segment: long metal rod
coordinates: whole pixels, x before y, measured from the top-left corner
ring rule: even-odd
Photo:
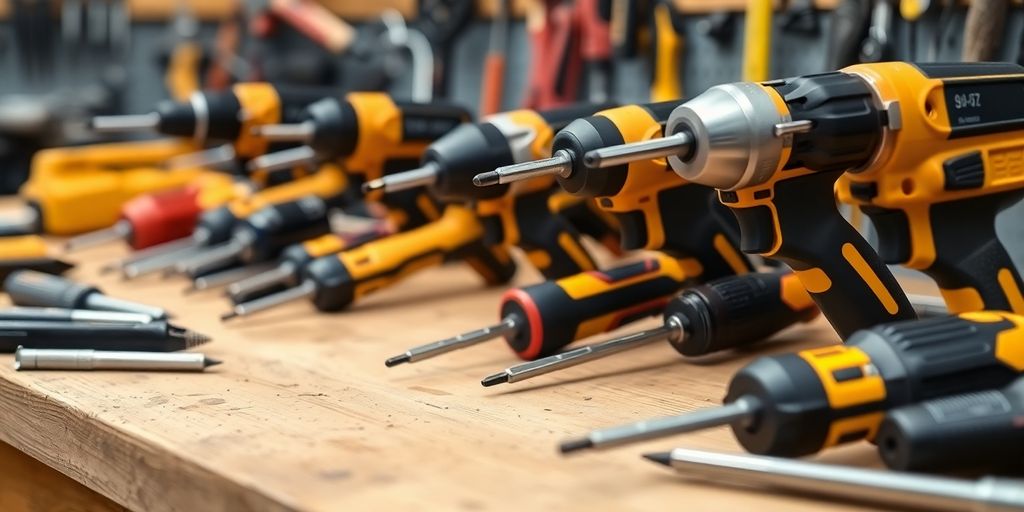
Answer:
[[[590,168],[604,168],[626,164],[635,161],[654,159],[686,154],[690,149],[694,139],[690,133],[685,131],[670,136],[642,141],[606,147],[587,152],[583,158],[584,165]]]
[[[90,126],[93,131],[100,133],[114,133],[143,131],[156,129],[159,125],[161,120],[160,115],[155,112],[146,114],[134,115],[100,116],[94,117],[91,121]]]
[[[445,353],[465,348],[508,334],[514,333],[519,327],[514,318],[506,316],[500,323],[461,334],[435,342],[411,348],[402,354],[387,359],[384,365],[391,367],[399,364],[416,362],[438,356]]]
[[[633,334],[585,346],[558,354],[510,367],[486,378],[481,382],[485,387],[501,383],[515,383],[611,355],[667,338],[675,328],[671,326],[662,326],[657,328],[638,332]]]
[[[363,193],[378,190],[383,190],[387,193],[391,193],[434,184],[440,171],[440,166],[434,162],[430,162],[421,167],[399,173],[384,176],[380,178],[369,181],[363,184]]]
[[[224,321],[237,317],[243,317],[278,306],[285,303],[299,300],[303,298],[311,297],[315,295],[317,291],[317,287],[314,281],[305,281],[300,285],[281,292],[247,302],[234,305],[231,311],[221,316],[221,320]]]
[[[500,167],[493,171],[477,174],[473,179],[474,184],[481,187],[516,182],[544,176],[555,175],[567,178],[571,175],[573,161],[571,153],[565,150],[558,150],[549,158]]]
[[[704,409],[681,415],[652,419],[593,431],[585,437],[568,441],[562,444],[560,448],[563,454],[585,449],[598,449],[694,431],[749,420],[761,406],[759,401],[752,397],[741,397],[735,401],[718,407]]]
[[[274,171],[292,168],[296,166],[313,164],[318,159],[315,150],[308,146],[300,146],[294,148],[286,149],[278,152],[270,153],[254,158],[247,163],[247,167],[249,171]]]
[[[299,142],[306,143],[310,141],[315,132],[315,123],[309,121],[293,124],[271,124],[254,126],[252,130],[253,134],[264,138],[271,141],[278,141]]]
[[[1024,510],[1024,481],[990,477],[970,480],[857,468],[762,456],[717,453],[686,449],[676,449],[669,453],[644,455],[648,459],[706,481],[731,484],[759,485],[821,496],[845,498],[852,501],[878,503],[901,508],[910,508],[934,511],[997,511]]]

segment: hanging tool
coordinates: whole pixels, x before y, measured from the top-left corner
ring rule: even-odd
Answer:
[[[628,323],[661,313],[672,294],[690,282],[692,269],[683,262],[666,255],[658,254],[651,258],[609,270],[583,272],[577,275],[508,290],[503,296],[500,304],[501,321],[497,324],[410,349],[402,354],[390,358],[384,363],[389,367],[404,363],[413,363],[498,338],[503,337],[519,358],[531,360],[556,353],[574,341],[614,329]]]
[[[60,321],[55,322],[39,321],[0,321],[0,353],[13,353],[20,345],[29,348],[126,350],[171,352],[190,349],[210,341],[208,336],[170,324],[163,320],[156,320],[146,323],[84,323]]]
[[[787,32],[796,34],[807,37],[817,37],[821,31],[821,25],[818,12],[815,6],[814,0],[787,0],[786,4],[786,8],[779,16],[778,24],[781,29]]]
[[[156,319],[166,319],[168,315],[164,309],[108,296],[95,286],[79,283],[54,275],[28,270],[12,272],[4,281],[4,290],[9,296],[13,304],[21,306],[48,307],[71,309],[84,309],[144,314]]]
[[[894,51],[894,42],[892,38],[894,24],[895,8],[890,0],[875,0],[871,13],[871,20],[867,35],[861,46],[859,56],[860,62],[870,63],[887,61],[892,59]],[[842,67],[851,63],[836,67]]]
[[[228,267],[266,262],[276,258],[283,249],[292,244],[324,235],[331,232],[331,211],[337,204],[337,198],[321,198],[312,194],[296,200],[267,206],[236,223],[228,241],[201,250],[178,261],[172,269],[176,272],[185,274],[191,279]]]
[[[163,140],[89,145],[85,146],[45,149],[36,153],[33,159],[30,179],[21,187],[20,194],[28,206],[20,223],[25,230],[57,235],[71,235],[107,227],[117,222],[122,204],[141,194],[182,187],[197,179],[204,171],[198,168],[168,172],[159,166],[168,158],[195,150],[194,146],[187,142]]]
[[[866,53],[866,40],[869,36],[869,31],[874,25],[874,13],[882,8],[878,4],[891,2],[895,0],[843,0],[838,2],[831,16],[831,24],[828,35],[825,62],[825,69],[838,69],[861,62],[862,54]]]
[[[273,170],[338,158],[349,174],[361,182],[379,178],[398,161],[417,160],[428,144],[470,118],[465,109],[453,105],[398,102],[385,93],[358,92],[346,95],[344,99],[328,98],[309,105],[295,124],[260,126],[255,131],[270,141],[285,141],[307,145],[258,157],[249,162],[249,170]]]
[[[554,183],[551,178],[542,178],[525,183],[513,190],[507,186],[488,188],[473,187],[472,178],[480,169],[506,165],[547,156],[550,142],[557,130],[578,117],[591,114],[603,108],[598,105],[582,104],[545,111],[519,110],[487,117],[481,123],[461,125],[428,146],[419,168],[382,177],[364,184],[364,190],[390,193],[426,185],[433,196],[443,201],[467,203],[479,216],[484,226],[484,245],[519,246],[525,251],[531,263],[549,280],[596,268],[587,250],[581,245],[578,232],[565,218],[551,210],[549,203]]]
[[[0,309],[0,321],[25,321],[48,322],[103,323],[125,323],[130,324],[151,322],[155,319],[147,314],[75,309],[71,309],[47,307],[9,307]]]
[[[306,37],[334,55],[342,55],[350,48],[357,36],[355,28],[337,16],[330,10],[319,2],[311,0],[262,0],[266,12],[275,18],[285,22]]]
[[[189,352],[178,353],[117,351],[99,350],[35,349],[19,347],[15,352],[14,370],[19,371],[50,370],[69,371],[184,371],[202,372],[209,367],[221,364],[220,360],[208,357],[201,353]]]
[[[583,63],[584,82],[586,89],[586,100],[592,103],[602,103],[610,101],[614,96],[614,70],[612,56],[611,21],[613,0],[576,0],[574,4],[575,14],[579,25],[580,53]]]
[[[771,41],[773,6],[772,0],[748,0],[745,15],[744,42],[742,70],[743,80],[754,82],[767,81],[770,77]]]
[[[508,368],[482,380],[484,386],[518,382],[658,341],[665,340],[680,354],[687,357],[695,357],[734,348],[746,346],[768,339],[779,331],[800,322],[806,322],[818,316],[818,310],[796,277],[790,273],[753,273],[722,278],[686,290],[672,298],[664,309],[663,326],[607,340]]]
[[[739,443],[751,453],[791,457],[808,455],[836,445],[864,439],[873,440],[886,410],[938,397],[999,387],[1011,382],[1024,371],[1024,317],[1002,312],[975,312],[952,316],[890,323],[854,333],[843,346],[834,346],[757,359],[740,370],[731,380],[723,406],[596,431],[562,444],[563,453],[592,448],[602,448],[730,424]]]
[[[682,15],[677,12],[671,0],[656,0],[653,10],[652,32],[654,40],[652,45],[653,49],[652,77],[650,99],[658,102],[676,100],[683,98],[683,89],[680,71],[685,48],[682,34],[684,30]]]
[[[266,206],[283,203],[301,198],[311,194],[323,198],[336,197],[348,187],[348,181],[344,172],[336,166],[326,164],[316,174],[262,190],[250,196],[237,198],[224,206],[204,212],[200,217],[190,237],[151,247],[145,250],[146,254],[141,257],[133,258],[120,265],[124,278],[130,279],[166,269],[176,264],[179,259],[201,247],[208,247],[225,242],[229,239],[236,224]]]
[[[961,59],[966,62],[974,62],[1000,60],[998,54],[1004,38],[1006,18],[1009,14],[1010,0],[972,0],[968,9],[963,36],[963,45]]]
[[[452,62],[454,41],[465,29],[473,18],[476,3],[471,0],[424,0],[419,3],[418,14],[415,26],[416,30],[422,33],[431,46],[434,66],[433,79],[433,98],[449,97],[451,93],[448,86],[448,80],[454,76],[450,63]]]
[[[940,398],[898,408],[888,412],[878,431],[876,439],[880,455],[889,468],[904,471],[953,472],[974,472],[978,471],[1020,474],[1024,469],[1024,378],[1019,378],[1004,389],[983,391]]]
[[[646,28],[642,13],[646,11],[646,0],[611,0],[610,35],[614,59],[629,59],[634,58],[640,53],[641,35]]]
[[[551,158],[503,167],[474,177],[474,183],[481,186],[490,186],[546,175],[555,175],[563,189],[573,194],[596,199],[599,206],[614,215],[620,223],[623,249],[663,250],[679,258],[693,258],[700,269],[698,280],[703,281],[750,271],[751,265],[730,240],[728,230],[718,219],[729,220],[728,216],[709,215],[709,210],[720,207],[712,200],[713,191],[707,188],[673,180],[664,160],[641,160],[615,168],[613,172],[595,171],[583,166],[583,155],[591,150],[628,141],[641,141],[661,136],[663,123],[674,106],[679,105],[678,101],[628,106],[607,110],[590,117],[578,119],[559,132],[554,139]],[[685,224],[685,228],[673,229],[667,219]]]
[[[862,503],[873,503],[889,508],[960,512],[967,510],[979,512],[998,512],[1024,509],[1024,481],[992,477],[970,480],[889,472],[759,456],[715,453],[686,449],[676,449],[668,453],[646,454],[645,458],[696,478],[719,485],[757,485],[773,489],[800,492],[828,498],[831,503],[837,498]]]
[[[306,266],[301,285],[257,300],[235,305],[231,312],[221,316],[225,320],[240,316],[245,316],[285,303],[309,297],[319,311],[338,311],[374,292],[387,287],[416,272],[454,260],[466,261],[491,286],[507,282],[515,273],[515,264],[506,250],[501,247],[489,247],[482,244],[483,229],[475,215],[469,209],[456,205],[448,205],[440,219],[418,228],[364,244],[352,250],[343,251],[337,255],[318,258]]]
[[[323,98],[338,95],[338,89],[323,87],[290,88],[263,82],[237,83],[226,91],[200,91],[191,95],[187,102],[166,101],[158,103],[154,111],[142,115],[102,116],[94,117],[90,126],[99,133],[113,133],[153,131],[166,135],[191,138],[200,146],[212,141],[228,142],[215,151],[204,153],[204,162],[189,161],[191,165],[211,166],[233,162],[237,158],[251,158],[283,147],[273,145],[254,128],[265,125],[295,122],[306,106]]]
[[[292,245],[284,249],[276,265],[262,272],[231,283],[227,285],[226,293],[233,303],[238,303],[252,300],[267,290],[283,286],[288,288],[300,285],[302,276],[307,265],[321,257],[337,254],[391,234],[377,230],[369,230],[354,236],[344,236],[331,233]],[[200,284],[201,277],[194,281],[196,288],[204,289],[211,286],[208,284]]]
[[[478,114],[482,116],[498,113],[501,109],[504,87],[506,64],[506,55],[508,51],[508,43],[510,19],[509,9],[511,0],[498,0],[496,3],[497,7],[490,27],[489,44],[488,51],[485,57],[483,75],[481,87],[481,101]]]
[[[65,241],[65,251],[70,252],[118,240],[124,240],[132,250],[139,250],[187,237],[191,234],[202,212],[219,206],[233,199],[236,194],[236,187],[231,178],[220,173],[210,173],[199,178],[198,183],[183,188],[142,195],[127,202],[122,206],[120,218],[113,226],[73,237]]]
[[[24,235],[22,236],[0,237],[0,279],[4,279],[13,272],[20,270],[31,270],[51,274],[62,274],[74,266],[69,263],[49,257],[47,244],[41,237],[34,235]]]
[[[530,42],[530,74],[524,101],[524,107],[535,109],[548,109],[573,103],[577,99],[582,71],[582,61],[580,51],[579,24],[573,8],[570,4],[561,0],[533,0],[527,3],[526,26]]]

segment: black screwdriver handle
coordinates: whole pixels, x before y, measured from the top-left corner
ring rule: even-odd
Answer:
[[[1024,378],[1018,378],[1013,384],[1001,390],[984,391],[941,398],[903,407],[890,411],[883,422],[875,439],[881,456],[889,468],[902,471],[978,471],[987,472],[1024,470]]]
[[[768,273],[753,273],[722,278],[686,290],[669,302],[665,314],[666,320],[677,318],[687,335],[680,337],[669,337],[669,343],[684,356],[699,356],[759,342],[794,324],[814,319],[820,313],[815,304],[796,276],[790,272],[772,272]]]
[[[101,293],[97,287],[86,284],[78,283],[62,277],[50,274],[28,270],[12,272],[4,282],[4,289],[14,304],[21,306],[52,307],[71,309],[85,309],[84,304],[87,297],[94,293]]]
[[[169,339],[169,327],[166,322],[160,321],[137,324],[115,324],[38,321],[21,321],[9,320],[0,322],[0,352],[12,353],[20,346],[32,348],[90,349],[115,350],[168,351],[184,349],[184,345],[174,346],[175,340]]]

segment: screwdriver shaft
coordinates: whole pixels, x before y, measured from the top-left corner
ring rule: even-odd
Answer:
[[[438,175],[441,171],[440,166],[434,162],[430,162],[419,168],[386,176],[364,183],[363,188],[364,192],[368,192],[378,190],[383,190],[388,193],[402,191],[424,186],[429,186],[435,183]]]
[[[718,407],[699,410],[686,414],[659,418],[593,431],[585,437],[563,443],[561,447],[562,454],[589,448],[599,449],[627,443],[651,439],[724,425],[739,421],[749,421],[761,406],[757,399],[748,396]]]
[[[284,303],[300,300],[315,295],[317,288],[315,282],[307,280],[300,285],[284,291],[256,299],[248,302],[237,304],[233,307],[231,312],[222,315],[221,320],[227,320],[236,317],[244,317],[260,311],[272,308]]]
[[[165,161],[164,166],[167,170],[173,170],[197,168],[201,167],[215,169],[231,164],[235,161],[236,154],[234,148],[231,144],[224,144],[213,148],[187,154],[172,157]]]
[[[271,265],[265,263],[234,268],[231,268],[195,278],[190,288],[193,291],[202,291],[234,283],[255,276],[267,271],[272,270]]]
[[[19,347],[15,354],[15,369],[19,371],[32,370],[117,370],[140,371],[202,371],[206,368],[220,363],[220,361],[208,358],[203,353],[187,352],[146,352],[124,351],[100,351],[88,349],[35,349]]]
[[[862,502],[867,501],[905,508],[928,510],[984,510],[988,511],[1024,509],[1024,482],[1007,479],[987,477],[974,481],[951,478],[857,468],[762,456],[727,454],[675,448],[666,458],[664,454],[646,455],[650,459],[708,481],[759,485],[803,492],[821,496],[840,497]]]
[[[114,133],[143,131],[156,129],[159,125],[161,119],[158,113],[153,112],[148,114],[132,115],[104,116],[94,117],[91,122],[91,127],[93,131],[100,133]]]
[[[253,275],[232,283],[227,286],[226,291],[229,296],[234,299],[240,297],[247,297],[257,292],[268,289],[276,285],[284,283],[294,276],[297,270],[296,265],[290,262],[284,262],[279,265],[264,272]]]
[[[318,158],[314,149],[308,146],[300,146],[294,148],[286,149],[278,152],[270,153],[254,158],[248,162],[247,167],[249,171],[257,171],[262,170],[271,172],[291,168],[302,165],[309,165],[315,163]]]
[[[572,156],[567,150],[559,150],[550,158],[516,164],[500,167],[491,172],[487,172],[476,175],[473,180],[474,184],[478,186],[490,186],[521,181],[543,176],[556,175],[567,179],[572,173]]]
[[[76,236],[69,239],[65,242],[64,248],[65,252],[70,252],[86,248],[100,245],[114,241],[127,239],[131,234],[132,230],[132,226],[130,222],[126,220],[118,220],[113,226]]]
[[[304,142],[303,143],[309,142],[315,132],[315,123],[307,121],[306,122],[294,124],[271,124],[255,126],[252,130],[253,134],[264,138],[271,141]]]
[[[475,330],[435,342],[415,347],[402,354],[388,359],[385,364],[389,367],[404,363],[416,362],[434,357],[445,353],[475,345],[504,335],[513,333],[520,327],[513,317],[506,317],[501,323]]]
[[[677,155],[682,155],[690,151],[690,148],[694,141],[692,135],[688,132],[681,132],[673,135],[637,142],[607,147],[590,151],[584,155],[584,165],[590,168],[603,168],[626,164],[634,161],[654,159]]]
[[[493,376],[486,378],[484,382],[497,383],[502,380],[508,383],[514,383],[580,364],[667,338],[676,328],[672,326],[662,326],[656,328],[601,342],[571,350],[544,358],[510,367],[495,375],[504,375],[505,378]]]
[[[183,273],[194,278],[213,271],[221,269],[236,261],[246,248],[245,244],[235,239],[215,246],[184,260],[177,262],[173,268],[176,273]]]
[[[134,313],[147,315],[154,319],[166,319],[168,316],[166,311],[162,308],[116,298],[99,293],[91,293],[85,300],[85,305],[88,309],[129,313]]]

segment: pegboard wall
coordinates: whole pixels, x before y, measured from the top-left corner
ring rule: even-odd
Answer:
[[[33,94],[81,88],[104,78],[125,83],[117,99],[117,109],[126,112],[142,112],[167,95],[157,55],[169,46],[167,26],[163,23],[145,22],[133,23],[127,45],[111,58],[116,65],[105,64],[98,56],[90,56],[87,48],[75,54],[56,52],[52,74],[42,77],[30,77],[23,74],[9,21],[3,21],[0,29],[0,94],[21,93]],[[685,15],[684,20],[684,51],[679,71],[685,94],[692,96],[715,84],[741,79],[743,39],[743,13],[735,13],[733,22],[735,26],[730,40],[722,42],[704,34],[700,27],[709,15]],[[934,55],[932,50],[939,21],[938,14],[923,17],[910,29],[908,23],[896,16],[892,35],[896,60],[958,60],[966,7],[956,9],[946,34]],[[773,31],[771,49],[771,76],[783,77],[824,71],[831,19],[830,11],[820,11],[821,30],[816,36],[786,31],[776,25]],[[452,70],[448,98],[475,109],[479,102],[479,90],[490,27],[489,20],[473,21],[457,38],[452,49]],[[527,34],[520,20],[510,26],[505,91],[503,108],[514,108],[520,105],[529,70]],[[616,60],[614,87],[615,98],[621,102],[643,102],[648,98],[651,73],[647,57]],[[1001,48],[1002,60],[1016,61],[1021,47],[1021,36],[1024,32],[1024,9],[1014,6],[1006,24],[1006,39]],[[274,40],[272,48],[316,52],[321,51],[301,36],[286,29]],[[411,89],[410,77],[402,76],[392,84],[390,91],[398,97],[408,97]],[[215,30],[214,24],[204,23],[200,31],[200,39],[212,41]]]

